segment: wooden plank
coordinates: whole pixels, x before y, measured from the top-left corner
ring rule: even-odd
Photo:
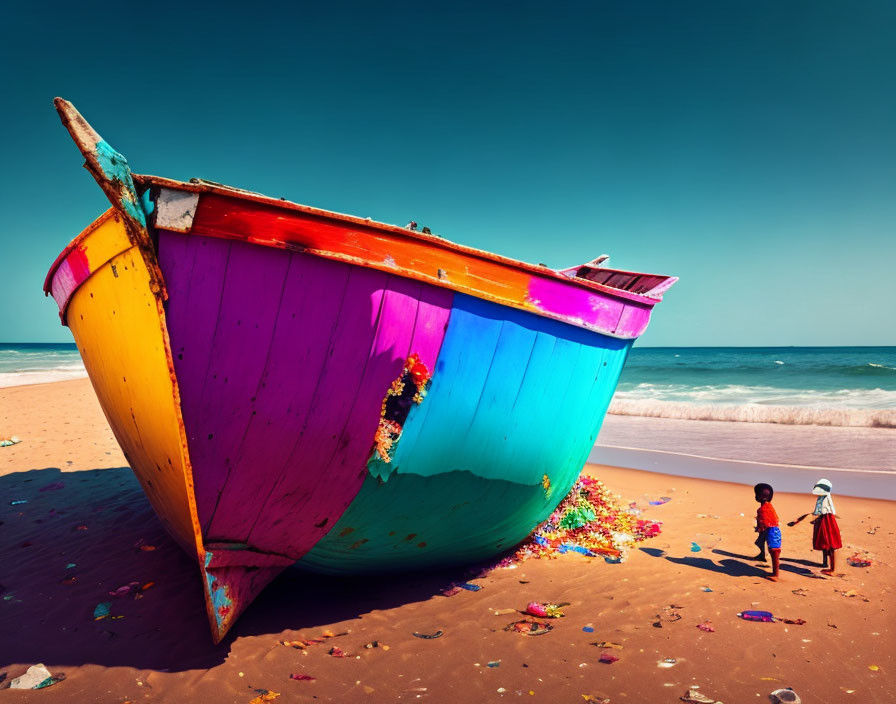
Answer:
[[[281,252],[242,243],[233,243],[230,250],[214,335],[211,344],[211,359],[203,384],[198,420],[191,431],[190,451],[196,490],[197,511],[206,537],[217,500],[229,474],[231,464],[242,441],[251,412],[251,399],[257,395],[274,331],[274,324],[284,287],[289,258]]]
[[[182,415],[193,467],[194,487],[197,499],[205,487],[205,476],[209,469],[204,463],[202,438],[203,396],[207,374],[214,352],[214,340],[231,243],[163,231],[159,231],[159,260],[161,269],[169,285],[169,299],[166,304],[166,315],[173,360],[180,391]],[[204,503],[206,509],[212,501],[206,497]]]
[[[279,479],[286,471],[295,440],[300,434],[315,401],[315,390],[335,344],[334,336],[339,324],[339,314],[348,283],[350,267],[342,263],[324,261],[294,252],[291,258],[286,284],[275,325],[274,336],[262,382],[251,407],[253,411],[245,436],[232,464],[233,470],[222,492],[209,529],[210,538],[245,543],[261,509]]]
[[[266,516],[285,515],[290,519],[281,523],[260,521],[253,535],[253,544],[278,544],[286,555],[299,557],[309,550],[336,522],[357,494],[367,473],[366,467],[379,421],[382,402],[390,383],[399,377],[410,350],[421,287],[420,283],[391,276],[384,291],[375,334],[354,399],[346,415],[336,426],[331,442],[317,444],[318,453],[302,458],[301,465],[293,467],[292,481],[283,484],[284,497],[273,496],[266,508]],[[299,484],[309,497],[297,505],[294,498]],[[259,527],[266,525],[271,527],[261,543]]]
[[[326,475],[325,463],[331,456],[331,444],[336,438],[357,396],[376,331],[387,275],[371,270],[352,268],[326,365],[318,380],[304,425],[296,439],[286,465],[273,485],[269,497],[259,509],[256,523],[251,529],[247,542],[258,550],[280,552],[283,532],[299,512],[305,509],[313,497],[320,475]],[[341,485],[334,476],[330,485],[331,501],[349,503],[360,487],[360,480]],[[302,540],[292,538],[292,546],[296,547]]]

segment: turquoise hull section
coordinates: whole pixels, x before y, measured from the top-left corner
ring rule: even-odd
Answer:
[[[381,572],[456,564],[485,559],[522,541],[538,523],[544,520],[571,489],[594,444],[632,343],[457,293],[426,398],[410,410],[391,462],[371,458],[363,487],[337,523],[297,564],[310,570],[332,574]]]

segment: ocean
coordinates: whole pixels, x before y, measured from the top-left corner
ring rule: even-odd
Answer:
[[[13,386],[54,382],[83,377],[87,374],[75,343],[0,343],[0,388]]]
[[[626,364],[609,413],[614,415],[801,425],[896,428],[896,347],[815,347],[725,348],[645,348],[634,347]]]

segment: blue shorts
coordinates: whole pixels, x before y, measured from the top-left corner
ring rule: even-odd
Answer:
[[[780,549],[782,545],[782,534],[780,528],[776,526],[766,528],[766,533],[767,547],[770,549]]]

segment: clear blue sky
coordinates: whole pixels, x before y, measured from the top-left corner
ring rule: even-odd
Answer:
[[[51,106],[55,94],[71,99],[107,140],[128,157],[135,171],[183,179],[198,176],[321,207],[402,225],[412,218],[450,239],[532,262],[563,268],[609,252],[616,267],[680,275],[641,342],[647,345],[896,345],[893,285],[896,239],[896,3],[835,1],[590,2],[426,3],[208,3],[21,3],[5,8],[0,26],[2,168],[0,172],[0,341],[71,341],[41,289],[44,273],[66,243],[107,206]]]

